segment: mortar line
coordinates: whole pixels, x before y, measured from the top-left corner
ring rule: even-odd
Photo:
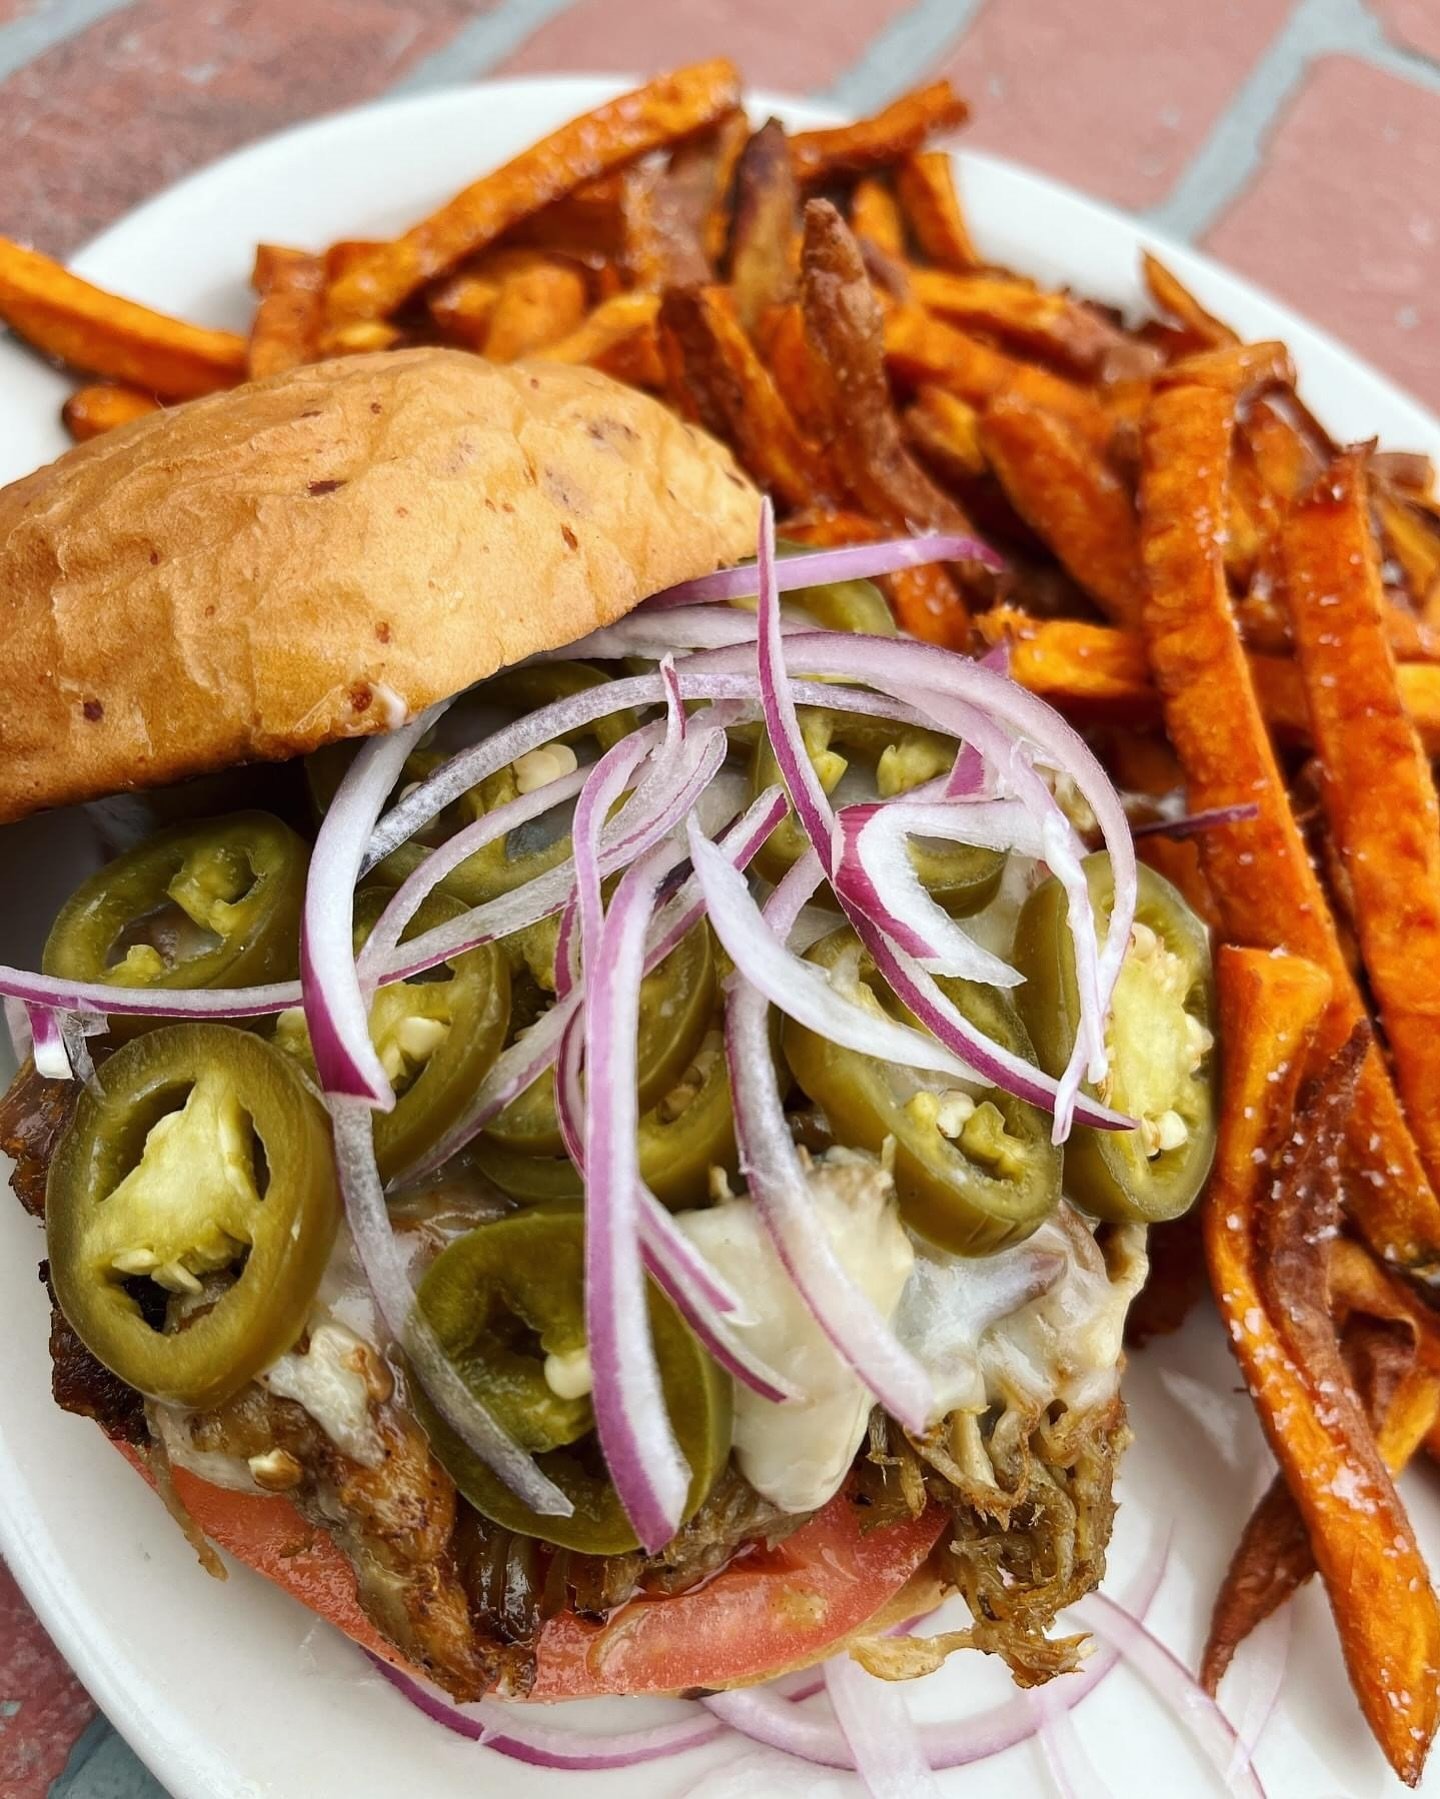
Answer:
[[[501,0],[490,11],[461,28],[448,43],[427,56],[385,90],[389,98],[424,92],[478,78],[522,46],[542,24],[567,10],[574,0]]]
[[[110,15],[128,7],[132,0],[51,0],[50,4],[0,27],[0,79],[8,77],[49,50]]]
[[[859,114],[872,111],[929,74],[942,54],[960,40],[984,5],[986,0],[918,0],[910,9],[880,30],[854,65],[814,98],[841,111]]]

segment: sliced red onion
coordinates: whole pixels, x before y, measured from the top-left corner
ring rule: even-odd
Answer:
[[[27,1012],[35,1071],[45,1078],[68,1081],[75,1075],[61,1023],[62,1014],[37,1006],[29,1006]]]
[[[88,1046],[87,1037],[105,1029],[105,1020],[91,1021],[87,1030],[87,1021],[74,1014],[63,1014],[58,1021],[66,1058],[75,1078],[79,1079],[90,1091],[98,1096],[103,1093],[94,1061]]]
[[[1040,1746],[1059,1799],[1115,1799],[1111,1790],[1098,1776],[1079,1737],[1071,1710],[1054,1690],[1055,1683],[1051,1682],[1031,1691],[1029,1697],[1036,1716]]]
[[[940,561],[974,562],[997,571],[1005,565],[993,548],[969,535],[937,533],[787,555],[779,560],[778,587],[783,592],[849,580],[866,579]],[[663,591],[643,603],[642,610],[651,611],[755,597],[759,592],[757,567],[744,565],[690,579]]]
[[[737,975],[726,986],[726,1047],[742,1172],[759,1216],[792,1282],[836,1351],[891,1415],[911,1430],[924,1431],[934,1396],[928,1377],[841,1264],[825,1232],[816,1230],[808,1179],[792,1139],[774,1073],[768,1026],[768,1002],[761,991]],[[764,915],[771,930],[783,941],[820,877],[816,859],[809,854],[798,861],[771,896]]]
[[[542,1472],[524,1449],[513,1441],[459,1375],[417,1304],[406,1263],[394,1238],[375,1157],[371,1111],[362,1101],[332,1097],[330,1102],[337,1167],[349,1227],[366,1280],[388,1332],[406,1353],[409,1367],[444,1418],[470,1448],[520,1498],[543,1516],[570,1516],[572,1503]]]
[[[844,1653],[824,1663],[824,1678],[831,1705],[852,1756],[855,1768],[872,1799],[940,1799],[940,1788],[929,1765],[901,1686],[874,1677]]]
[[[1225,1780],[1228,1791],[1242,1799],[1265,1799],[1263,1787],[1249,1757],[1237,1756],[1238,1735],[1224,1713],[1174,1653],[1148,1630],[1143,1621],[1100,1593],[1092,1593],[1077,1604],[1073,1611],[1085,1627],[1113,1647],[1146,1680],[1193,1737],[1197,1745]]]
[[[1237,1777],[1249,1763],[1274,1714],[1284,1687],[1294,1619],[1294,1607],[1283,1606],[1261,1622],[1238,1647],[1228,1680],[1243,1692],[1242,1709],[1237,1725],[1237,1738],[1226,1780]]]
[[[1259,808],[1254,802],[1237,805],[1212,808],[1170,819],[1163,818],[1131,827],[1131,836],[1136,839],[1152,836],[1162,836],[1177,840],[1197,835],[1222,826],[1252,821],[1258,816]]]
[[[20,1001],[6,994],[3,1000],[4,1016],[14,1058],[17,1064],[21,1064],[32,1054],[33,1034],[28,1008]]]

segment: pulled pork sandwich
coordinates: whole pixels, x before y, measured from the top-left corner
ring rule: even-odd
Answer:
[[[1100,1580],[1112,1522],[1124,1313],[1145,1275],[1145,1228],[1194,1200],[1213,1149],[1209,944],[1179,895],[1136,863],[1118,796],[1079,736],[996,667],[901,637],[868,573],[989,553],[963,537],[775,557],[770,511],[717,445],[649,399],[590,372],[416,350],[312,366],[117,429],[0,494],[0,584],[13,697],[0,716],[0,815],[137,793],[125,812],[91,808],[112,853],[58,912],[38,973],[0,969],[0,989],[32,1047],[0,1111],[17,1196],[44,1226],[56,1400],[98,1421],[217,1566],[213,1543],[267,1574],[387,1661],[465,1701],[716,1690],[823,1660],[848,1643],[879,1674],[920,1673],[961,1642],[1001,1654],[1024,1685],[1074,1666],[1078,1643],[1049,1634],[1057,1613]],[[882,1634],[953,1591],[969,1604],[968,1630],[916,1640]]]

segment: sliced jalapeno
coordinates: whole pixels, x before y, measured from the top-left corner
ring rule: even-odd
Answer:
[[[281,821],[263,812],[244,812],[202,823],[172,827],[146,840],[89,877],[60,911],[44,949],[43,971],[68,980],[105,983],[120,988],[184,988],[252,985],[293,978],[298,971],[300,917],[308,859],[307,845]]]
[[[1083,1208],[1109,1221],[1155,1222],[1177,1217],[1192,1205],[1208,1175],[1216,1145],[1215,1001],[1208,933],[1178,891],[1153,870],[1140,866],[1135,929],[1116,986],[1106,1034],[1111,1072],[1095,1091],[1100,1099],[1139,1120],[1135,1131],[1113,1132],[1076,1127],[1066,1147],[1066,1192]],[[1064,892],[1053,878],[1028,897],[1017,926],[1014,956],[1026,979],[1017,997],[1043,1065],[1055,1075],[1067,1064],[1078,1026],[1079,998]],[[1085,869],[1098,926],[1107,926],[1114,902],[1113,872],[1107,854],[1088,857]]]
[[[871,580],[853,579],[790,590],[782,596],[782,610],[788,613],[799,613],[826,630],[894,637],[898,632],[891,610],[882,592]],[[781,539],[776,546],[779,558],[813,554],[813,547]],[[754,612],[758,601],[748,598],[732,602],[736,607]]]
[[[503,1046],[510,1020],[510,971],[499,946],[486,943],[417,978],[380,987],[372,1001],[369,1021],[372,1041],[397,1096],[392,1110],[374,1114],[374,1145],[382,1180],[389,1181],[412,1165],[456,1123]],[[298,1008],[279,1016],[274,1036],[278,1047],[313,1067],[304,1015]],[[355,898],[355,937],[357,949],[365,942],[392,895],[388,889],[367,886]],[[463,902],[434,890],[422,905],[404,935],[416,935],[463,913]]]
[[[294,1343],[303,1330],[336,1235],[340,1210],[327,1114],[292,1062],[254,1033],[198,1021],[160,1028],[131,1040],[103,1065],[103,1091],[86,1090],[51,1166],[46,1201],[47,1247],[56,1299],[70,1324],[93,1354],[124,1382],[154,1399],[199,1408],[219,1405]],[[194,1299],[197,1307],[181,1321],[169,1316],[171,1294]]]
[[[996,1088],[935,1086],[916,1072],[841,1047],[787,1019],[781,1036],[785,1056],[800,1087],[820,1108],[839,1142],[880,1153],[888,1137],[894,1141],[894,1176],[901,1213],[910,1228],[943,1248],[961,1254],[988,1254],[1021,1240],[1035,1230],[1060,1200],[1062,1155],[1050,1141],[1050,1121],[1039,1109]],[[1001,993],[972,983],[947,978],[939,984],[965,1016],[1012,1052],[1035,1059],[1020,1016]],[[885,986],[849,928],[832,933],[809,950],[808,957],[846,983],[859,983],[894,1016],[913,1022]]]
[[[465,1447],[417,1393],[417,1402],[433,1446],[466,1498],[484,1515],[511,1530],[594,1555],[626,1553],[639,1545],[607,1473],[595,1438],[584,1327],[583,1222],[576,1208],[545,1208],[510,1215],[457,1238],[432,1264],[419,1287],[419,1304],[457,1370],[513,1438],[524,1446],[575,1507],[569,1519],[535,1514]],[[668,1300],[651,1284],[648,1288],[649,1315],[667,1410],[692,1475],[684,1516],[692,1517],[727,1461],[731,1434],[730,1381],[708,1357]]]
[[[827,794],[833,792],[850,764],[846,755],[873,766],[876,791],[884,798],[903,793],[948,772],[953,763],[957,745],[938,733],[893,725],[864,715],[807,707],[798,709],[801,732],[809,758]],[[911,845],[912,863],[934,899],[954,916],[968,916],[988,905],[998,889],[1007,858],[1000,852],[966,845],[928,843],[922,840]],[[810,843],[792,811],[772,834],[755,859],[756,871],[777,884]],[[750,756],[752,791],[756,797],[782,778],[768,736],[760,735]]]

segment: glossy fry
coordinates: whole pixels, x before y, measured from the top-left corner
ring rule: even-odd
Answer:
[[[502,233],[583,185],[711,125],[739,106],[738,73],[726,59],[716,59],[670,72],[563,125],[469,187],[429,217],[359,261],[333,283],[328,296],[328,320],[333,328],[349,321],[387,317],[423,283],[451,270],[457,263],[496,242]]]
[[[1396,1086],[1432,1185],[1440,1181],[1440,809],[1428,758],[1405,709],[1385,631],[1379,557],[1371,528],[1362,452],[1340,457],[1309,497],[1290,511],[1283,526],[1287,596],[1328,819],[1346,869],[1361,952],[1390,1050]]]
[[[1051,361],[1080,376],[1094,376],[1107,356],[1126,343],[1123,334],[1097,311],[1065,294],[1048,292],[1019,277],[995,274],[952,274],[940,270],[914,269],[910,276],[911,291],[916,302],[963,329],[982,331],[1018,353]]]
[[[1229,940],[1261,948],[1286,948],[1319,964],[1333,980],[1333,996],[1316,1052],[1323,1060],[1333,1055],[1365,1012],[1325,898],[1296,822],[1247,665],[1227,590],[1219,525],[1226,515],[1227,472],[1237,401],[1235,388],[1173,379],[1158,386],[1145,418],[1141,486],[1142,550],[1148,579],[1142,622],[1154,678],[1161,694],[1167,730],[1186,773],[1188,803],[1194,810],[1255,803],[1258,818],[1208,831],[1198,841],[1203,866]],[[1356,1223],[1380,1253],[1418,1271],[1440,1267],[1440,1212],[1378,1050],[1372,1050],[1364,1066],[1348,1144],[1361,1173],[1347,1194]]]
[[[1251,405],[1239,427],[1258,474],[1272,496],[1282,502],[1291,501],[1310,488],[1321,472],[1321,462],[1314,448],[1295,425],[1283,415],[1270,400],[1260,399]]]
[[[1297,666],[1291,661],[1264,655],[1250,658],[1251,676],[1267,721],[1279,737],[1287,743],[1308,741],[1310,725],[1303,683]],[[1440,757],[1440,665],[1416,662],[1400,664],[1397,673],[1399,688],[1407,712],[1429,757]]]
[[[717,131],[681,144],[665,163],[646,161],[624,170],[620,186],[621,263],[632,286],[660,291],[669,286],[701,283],[713,278],[714,268],[705,248],[705,234],[716,203],[715,186],[722,179],[720,167],[721,147]],[[729,167],[722,177],[728,183]]]
[[[257,248],[252,283],[260,297],[251,325],[247,350],[247,373],[250,379],[261,379],[314,360],[318,353],[318,343],[323,315],[326,274],[324,259],[306,252],[263,244]]]
[[[983,265],[971,239],[956,183],[954,160],[948,152],[920,150],[901,159],[896,168],[895,179],[902,215],[922,253],[941,270],[966,271]]]
[[[759,321],[755,340],[762,360],[770,370],[784,400],[806,436],[818,443],[828,431],[828,417],[822,405],[821,382],[806,334],[802,308],[798,299],[768,310]]]
[[[652,293],[621,293],[601,302],[565,337],[547,345],[537,353],[540,359],[595,366],[603,356],[634,336],[654,326],[659,314],[660,295]]]
[[[969,106],[956,94],[948,80],[939,80],[905,93],[874,116],[845,125],[797,133],[791,140],[795,171],[802,184],[813,185],[837,176],[861,174],[891,166],[900,158],[921,149],[931,137],[959,129],[968,120]]]
[[[763,313],[769,308],[790,302],[797,292],[799,264],[799,193],[788,139],[779,121],[773,119],[748,139],[736,171],[729,269],[737,312],[745,330],[753,336]]]
[[[1440,621],[1440,527],[1428,512],[1411,504],[1388,487],[1377,482],[1373,499],[1388,554],[1400,567],[1412,603],[1425,620],[1433,625]]]
[[[903,259],[905,252],[905,230],[899,203],[893,191],[881,175],[865,176],[857,182],[851,197],[850,224],[858,239],[872,244],[887,256],[897,260]]]
[[[78,442],[83,442],[158,409],[160,402],[151,395],[134,388],[107,384],[95,384],[76,389],[62,407],[62,418],[72,438]]]
[[[988,465],[980,434],[980,416],[976,409],[957,395],[932,385],[919,388],[914,403],[905,411],[902,422],[907,439],[936,471],[950,481],[983,476]]]
[[[1192,351],[1218,349],[1239,342],[1235,333],[1207,311],[1170,270],[1147,250],[1142,256],[1142,270],[1146,288],[1159,311],[1177,324],[1186,336],[1188,349]]]
[[[573,264],[550,260],[502,277],[484,337],[483,353],[493,361],[507,362],[538,353],[568,337],[582,323],[586,308],[586,286],[581,272]]]
[[[1131,495],[1095,452],[1064,419],[1014,394],[999,396],[982,415],[980,432],[984,453],[1013,507],[1112,621],[1125,626],[1138,626],[1143,594],[1137,517]]]
[[[0,320],[33,347],[83,372],[104,377],[168,399],[191,398],[233,386],[245,377],[246,341],[235,333],[196,326],[167,316],[93,286],[42,254],[0,237]]]
[[[745,467],[761,486],[790,508],[807,505],[830,492],[830,479],[821,454],[802,435],[773,380],[740,323],[728,290],[717,286],[669,290],[661,303],[660,322],[663,355],[678,357],[678,371],[701,424],[733,445]]]
[[[430,315],[445,337],[463,347],[482,352],[500,294],[499,281],[477,273],[462,272],[444,279],[433,286],[427,294],[426,303]]]
[[[1290,1138],[1301,1069],[1321,1037],[1333,986],[1323,969],[1298,957],[1225,945],[1217,964],[1224,1063],[1220,1142],[1203,1218],[1212,1286],[1267,1436],[1306,1525],[1318,1566],[1325,1580],[1352,1684],[1376,1739],[1403,1780],[1417,1781],[1440,1713],[1440,1612],[1410,1526],[1337,1355],[1323,1374],[1297,1359],[1296,1341],[1282,1327],[1261,1282],[1258,1228],[1272,1191],[1269,1158]]]
[[[1187,386],[1210,388],[1232,394],[1238,400],[1247,399],[1277,388],[1293,389],[1296,378],[1294,366],[1286,346],[1274,340],[1247,344],[1237,344],[1188,357],[1167,374],[1169,382],[1183,381]]]

